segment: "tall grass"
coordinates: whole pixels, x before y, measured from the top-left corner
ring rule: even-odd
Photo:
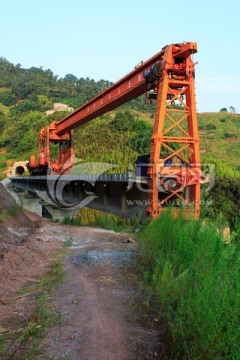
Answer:
[[[164,213],[156,220],[152,222],[142,231],[140,242],[140,257],[143,270],[144,283],[147,289],[147,302],[156,312],[169,329],[167,342],[169,359],[240,359],[240,258],[239,254],[240,243],[225,244],[216,224],[209,221],[202,222],[194,220],[184,220],[182,216],[174,220],[170,213]]]
[[[127,232],[132,233],[136,231],[141,225],[143,221],[142,212],[137,213],[131,217],[125,218],[109,213],[105,213],[101,211],[87,208],[82,208],[77,215],[76,218],[65,218],[60,222],[66,225],[77,226],[99,226],[105,229],[112,230],[119,232]],[[55,219],[53,222],[58,222],[60,221]]]
[[[124,218],[117,216],[113,214],[104,214],[104,215],[97,218],[92,224],[98,226],[99,226],[105,229],[112,230],[119,232],[125,232],[132,233],[136,231],[140,226],[140,224],[142,220],[142,215],[143,214],[139,213],[133,216],[128,218]]]

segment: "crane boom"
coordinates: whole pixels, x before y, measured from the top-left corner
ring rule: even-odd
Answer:
[[[56,133],[60,135],[66,132],[84,124],[95,118],[115,109],[116,108],[125,103],[140,96],[155,87],[155,82],[146,82],[144,75],[145,70],[149,72],[151,67],[156,65],[157,62],[161,61],[165,51],[164,47],[160,52],[146,61],[141,63],[141,65],[135,67],[135,69],[117,82],[84,104],[74,112],[65,118],[57,124]],[[173,54],[174,57],[189,56],[197,51],[196,43],[189,43],[185,44],[176,44]]]
[[[195,75],[195,65],[192,60],[192,54],[197,53],[197,44],[193,42],[185,42],[166,46],[158,53],[145,62],[141,62],[134,70],[90,100],[59,122],[54,122],[40,131],[38,142],[38,160],[30,156],[29,167],[31,174],[62,173],[73,166],[73,151],[72,140],[73,130],[97,117],[115,109],[119,106],[145,93],[157,100],[154,129],[151,139],[151,148],[148,173],[150,193],[148,211],[152,216],[156,216],[165,206],[168,200],[172,198],[178,198],[187,206],[194,202],[195,214],[199,215],[200,207],[200,179],[201,175],[199,151],[199,143],[197,122],[194,79]],[[172,176],[177,176],[178,182],[185,183],[184,189],[168,186],[168,195],[163,199],[159,197],[159,185],[163,184],[163,177],[170,172]],[[165,160],[171,161],[177,158],[182,161],[182,166],[171,164],[171,170],[160,160],[163,149],[168,150],[169,154]],[[60,146],[58,161],[51,162],[50,145],[58,142]],[[179,109],[173,109],[170,105],[177,101],[183,106]],[[176,135],[176,130],[180,131],[180,135]],[[176,113],[178,113],[178,119],[176,119]]]

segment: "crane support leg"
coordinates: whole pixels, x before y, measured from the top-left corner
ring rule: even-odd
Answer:
[[[168,205],[173,205],[175,212],[178,212],[179,207],[184,206],[186,212],[193,210],[196,218],[198,218],[200,213],[200,187],[201,173],[198,130],[196,110],[195,95],[194,77],[190,75],[189,79],[179,80],[174,80],[167,72],[159,83],[157,99],[154,129],[151,139],[151,144],[149,174],[149,204],[147,210],[150,215],[155,218],[162,211],[166,210]],[[177,100],[180,105],[177,109],[173,105]],[[160,188],[166,190],[162,192]]]

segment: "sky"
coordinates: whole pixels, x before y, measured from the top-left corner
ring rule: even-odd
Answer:
[[[61,78],[70,73],[78,77],[109,80],[115,82],[129,72],[141,61],[145,61],[161,50],[164,45],[186,41],[198,42],[198,53],[194,55],[194,62],[198,62],[196,69],[196,90],[197,108],[198,112],[218,111],[224,107],[228,108],[232,105],[240,114],[240,47],[239,43],[240,3],[236,0],[220,0],[216,1],[204,0],[187,1],[151,0],[45,0],[0,0],[1,17],[0,28],[0,56],[15,64],[21,64],[23,68],[40,67],[51,70]]]

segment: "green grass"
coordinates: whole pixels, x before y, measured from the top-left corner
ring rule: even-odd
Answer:
[[[26,355],[24,355],[23,359],[34,360],[36,351],[39,346],[39,339],[46,335],[46,331],[48,328],[60,323],[61,319],[60,315],[50,304],[50,299],[48,295],[43,294],[37,299],[36,309],[32,316],[28,321],[23,328],[16,332],[17,337],[11,342],[11,346],[7,350],[7,354],[5,351],[3,355],[10,355],[8,359],[13,359],[23,345],[25,349],[27,348]]]
[[[7,170],[7,166],[11,166],[11,164],[13,165],[16,160],[13,158],[12,154],[0,153],[0,177],[5,178],[6,176],[5,172],[4,174],[2,173],[6,171],[4,170]]]
[[[6,156],[5,154],[0,154],[0,173],[6,170],[7,169]]]
[[[166,341],[169,359],[201,359],[205,360],[240,359],[240,304],[239,300],[240,288],[240,270],[239,243],[225,244],[221,235],[217,230],[217,226],[206,219],[204,223],[196,220],[187,221],[182,218],[172,219],[171,213],[164,213],[156,220],[151,223],[142,231],[140,245],[140,254],[143,282],[146,289],[146,302],[150,309],[154,310],[162,323],[166,324],[169,330],[169,335]]]
[[[213,158],[217,160],[222,160],[226,164],[228,164],[234,167],[239,166],[238,161],[240,154],[240,144],[239,140],[240,136],[240,116],[235,114],[219,112],[220,113],[206,113],[198,114],[199,131],[201,143],[200,142],[200,147],[204,152],[204,157],[209,159]],[[217,127],[214,129],[210,129],[210,127]],[[232,136],[228,137],[230,133]]]
[[[6,213],[8,215],[12,216],[16,216],[21,210],[21,206],[15,203],[16,204],[14,204],[7,208]]]
[[[4,113],[6,116],[9,112],[9,108],[10,107],[6,106],[0,102],[0,111]]]

